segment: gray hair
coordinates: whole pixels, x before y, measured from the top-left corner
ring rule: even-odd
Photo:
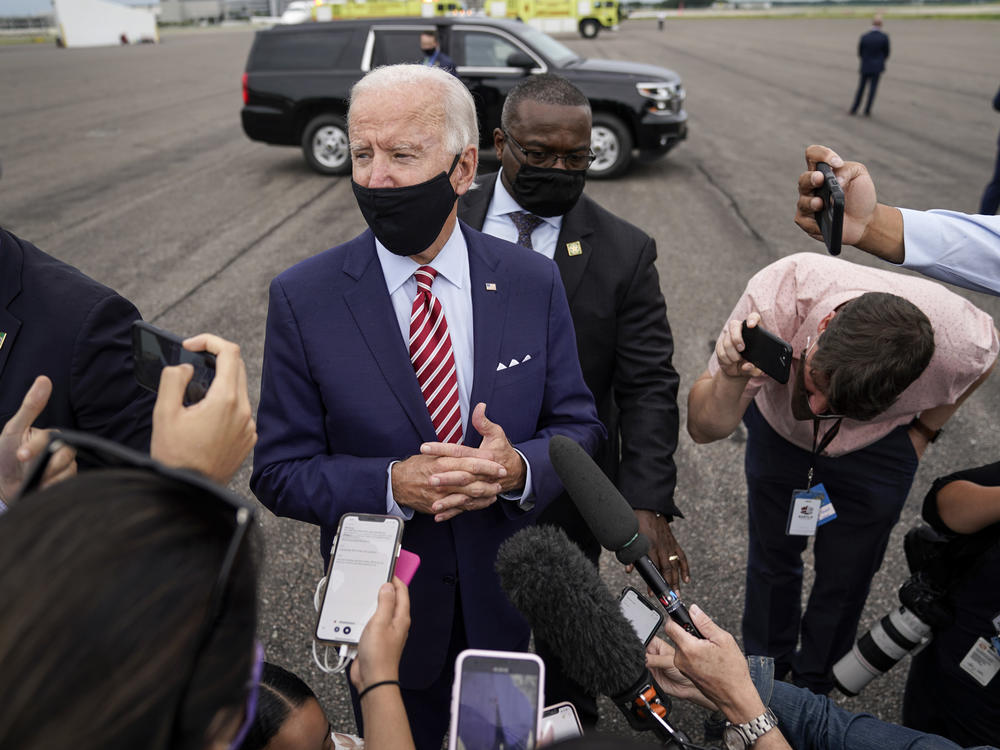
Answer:
[[[403,86],[411,86],[417,88],[437,87],[441,93],[439,100],[444,132],[444,144],[451,153],[459,154],[468,146],[479,147],[479,131],[475,105],[469,90],[459,79],[440,68],[415,64],[399,64],[378,67],[368,73],[351,88],[349,104],[362,94],[379,92]],[[350,107],[348,113],[348,123],[350,127]]]

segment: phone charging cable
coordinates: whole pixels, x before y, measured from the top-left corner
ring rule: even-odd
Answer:
[[[317,648],[317,642],[314,636],[312,643],[312,652],[314,661],[320,670],[328,674],[342,673],[357,655],[357,647],[346,644],[341,645],[337,651],[339,659],[334,667],[329,664],[330,646],[323,646],[323,656],[321,660]],[[324,590],[327,579],[325,576],[318,581],[314,596],[314,606],[318,614],[321,607]]]

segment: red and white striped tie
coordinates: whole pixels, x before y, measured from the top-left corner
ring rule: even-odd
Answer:
[[[451,341],[445,316],[440,302],[430,290],[437,273],[431,266],[421,266],[414,274],[419,289],[412,305],[410,323],[409,346],[410,357],[439,441],[457,443],[462,439],[462,424],[458,393],[457,373]]]

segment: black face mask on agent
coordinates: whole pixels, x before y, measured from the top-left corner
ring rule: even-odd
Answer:
[[[366,188],[352,180],[352,187],[360,210],[366,222],[379,242],[394,254],[406,257],[421,253],[433,243],[440,233],[457,199],[457,195],[450,182],[450,178],[462,154],[457,154],[447,173],[443,172],[431,179],[416,185],[392,188]]]
[[[512,196],[522,208],[538,216],[545,217],[560,216],[572,209],[580,197],[584,189],[586,177],[586,170],[571,170],[537,167],[521,162],[520,168],[511,184]]]

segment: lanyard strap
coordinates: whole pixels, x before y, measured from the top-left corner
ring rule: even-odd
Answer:
[[[842,422],[842,418],[838,418],[830,429],[826,432],[821,440],[819,440],[819,429],[821,420],[814,418],[813,423],[814,428],[813,433],[813,444],[810,467],[808,473],[806,490],[811,490],[815,464],[817,456],[829,446],[838,433]]]

